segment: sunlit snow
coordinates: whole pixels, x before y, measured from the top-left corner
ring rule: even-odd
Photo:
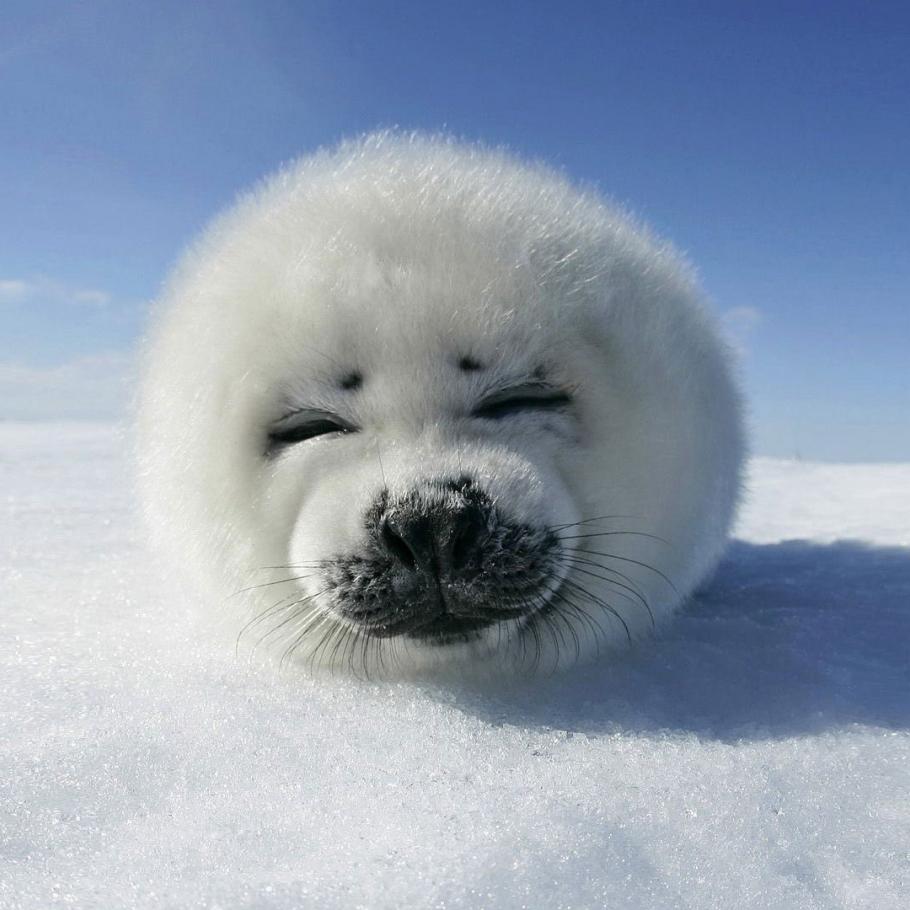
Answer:
[[[910,882],[910,465],[827,465],[759,459],[751,465],[750,494],[734,544],[716,578],[661,636],[626,658],[512,688],[319,681],[250,664],[196,633],[186,618],[185,594],[147,555],[133,513],[125,446],[116,430],[104,426],[0,424],[0,577],[2,581],[0,713],[0,907],[7,908],[87,907],[362,908],[906,908]]]

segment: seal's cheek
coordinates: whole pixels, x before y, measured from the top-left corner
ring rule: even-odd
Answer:
[[[349,477],[336,473],[325,478],[302,502],[290,538],[289,547],[292,564],[310,565],[356,551],[364,545],[367,535],[364,519],[369,507],[381,488],[381,483],[369,482],[363,478]]]

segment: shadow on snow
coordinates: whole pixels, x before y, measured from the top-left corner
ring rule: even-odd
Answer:
[[[494,694],[464,687],[455,692],[456,705],[491,722],[521,724],[587,733],[631,731],[689,733],[717,740],[758,740],[841,729],[855,723],[910,730],[910,550],[846,542],[824,545],[792,540],[771,546],[734,542],[715,576],[655,641],[643,643],[625,659],[604,659],[598,664]]]

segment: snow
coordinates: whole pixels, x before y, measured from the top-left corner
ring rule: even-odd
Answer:
[[[0,445],[2,617],[0,621],[0,907],[357,908],[904,908],[910,886],[910,465],[827,465],[758,459],[751,464],[750,495],[734,546],[714,581],[660,637],[629,656],[557,677],[498,689],[312,679],[239,661],[186,620],[186,595],[147,555],[133,515],[126,448],[117,429],[96,424],[1,424]]]

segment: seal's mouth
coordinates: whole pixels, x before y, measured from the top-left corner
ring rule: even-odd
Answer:
[[[533,622],[538,615],[546,612],[552,608],[552,592],[546,592],[551,595],[543,598],[543,592],[536,592],[536,597],[524,603],[506,608],[492,606],[469,613],[454,613],[445,609],[428,618],[410,617],[391,624],[365,625],[369,635],[380,638],[402,637],[424,645],[437,646],[468,643],[479,639],[484,631],[498,624],[511,621],[524,625]]]

